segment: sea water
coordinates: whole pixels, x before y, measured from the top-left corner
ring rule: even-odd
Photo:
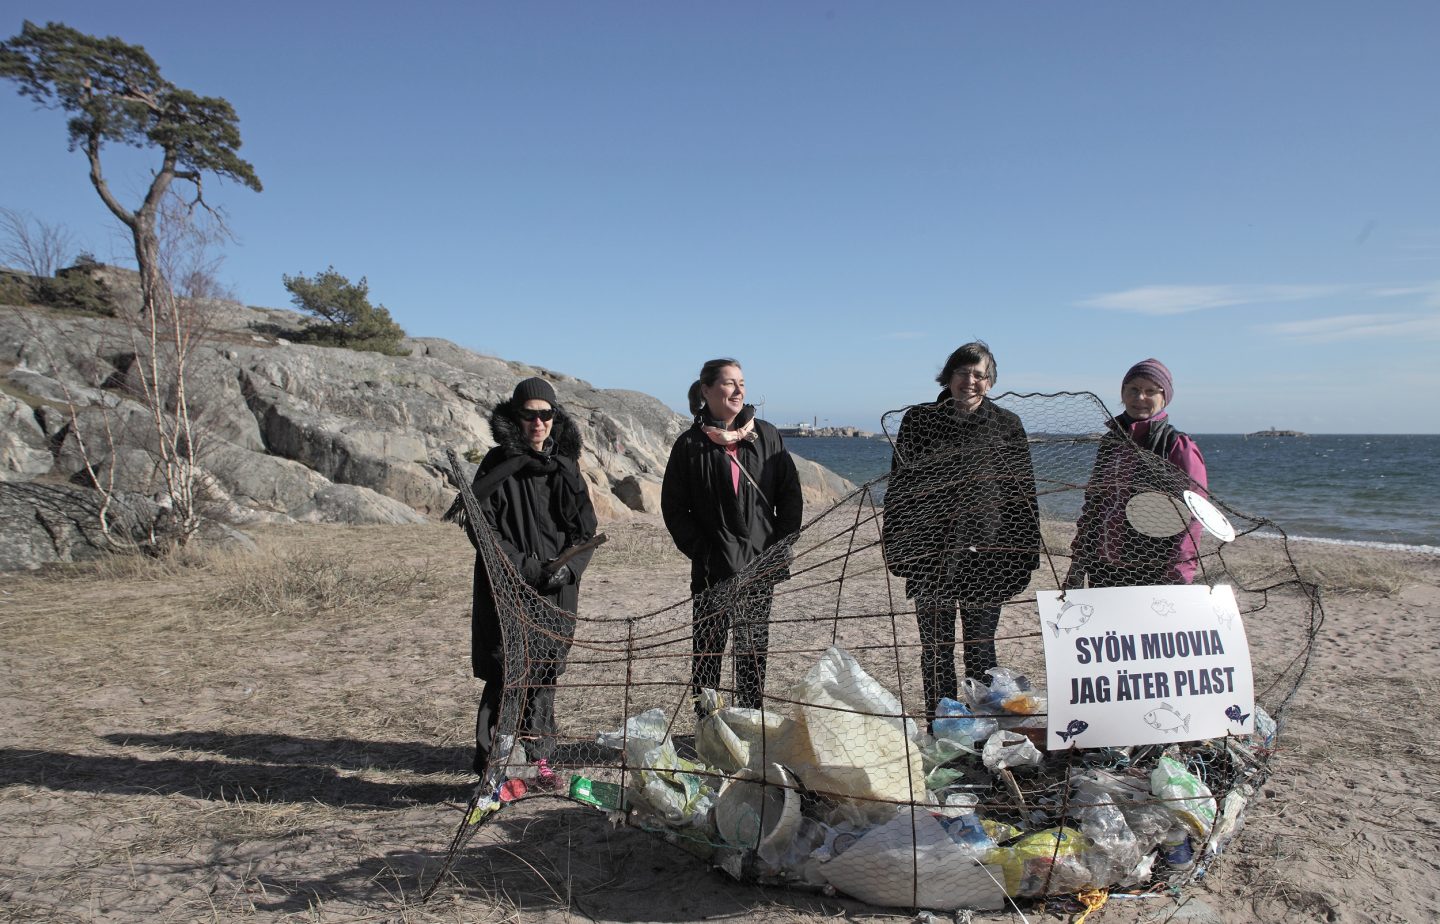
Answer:
[[[1196,434],[1194,438],[1205,457],[1211,493],[1229,506],[1248,515],[1270,519],[1292,538],[1384,547],[1408,547],[1440,555],[1440,435],[1318,435],[1291,437]],[[882,438],[813,437],[788,439],[787,448],[825,466],[858,485],[888,473],[891,459],[891,443]]]

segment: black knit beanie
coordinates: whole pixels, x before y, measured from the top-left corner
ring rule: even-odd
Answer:
[[[512,395],[512,402],[517,408],[527,400],[536,399],[547,401],[553,408],[557,403],[556,394],[552,386],[542,378],[532,377],[523,380],[517,384]]]

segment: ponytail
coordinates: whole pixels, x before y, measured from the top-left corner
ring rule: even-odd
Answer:
[[[719,378],[720,370],[728,366],[741,367],[740,363],[732,358],[717,358],[706,361],[703,365],[698,378],[689,388],[687,396],[688,406],[692,415],[700,415],[706,407],[706,402],[701,388],[714,385]]]

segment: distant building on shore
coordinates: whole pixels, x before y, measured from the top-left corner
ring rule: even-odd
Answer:
[[[784,438],[833,437],[872,438],[874,434],[854,427],[846,426],[828,426],[820,427],[812,423],[801,422],[793,425],[776,427]]]

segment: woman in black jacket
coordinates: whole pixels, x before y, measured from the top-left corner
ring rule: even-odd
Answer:
[[[906,596],[914,598],[921,644],[921,665],[927,715],[932,721],[940,698],[956,699],[958,688],[954,654],[957,605],[964,636],[964,676],[985,681],[985,672],[997,665],[994,638],[1003,603],[1028,585],[1030,573],[1038,567],[1041,542],[1034,479],[1024,427],[1016,415],[995,405],[987,396],[996,376],[995,358],[983,340],[962,345],[951,354],[936,381],[945,388],[933,403],[913,405],[902,417],[885,498],[883,544],[889,571],[906,579]]]
[[[733,627],[735,662],[735,704],[758,709],[764,691],[768,633],[774,576],[752,576],[742,585],[722,585],[767,550],[790,539],[800,529],[803,505],[797,470],[775,427],[754,417],[754,407],[745,403],[744,375],[737,360],[725,358],[706,361],[688,396],[694,423],[675,441],[664,475],[661,506],[664,519],[676,547],[690,559],[693,600],[692,687],[697,698],[702,688],[718,689],[727,637]]]
[[[554,709],[555,683],[565,669],[578,606],[579,580],[592,554],[588,550],[556,568],[552,561],[562,552],[595,536],[597,521],[588,491],[577,466],[583,442],[577,425],[557,402],[552,385],[540,378],[528,378],[517,385],[510,400],[497,405],[491,417],[491,429],[497,445],[482,459],[473,484],[480,508],[514,570],[535,593],[521,595],[526,610],[523,675],[509,680],[520,700],[516,735],[524,740],[529,758],[548,757],[557,731]],[[482,555],[477,554],[472,607],[472,663],[475,676],[486,681],[477,717],[475,770],[483,776],[493,744],[505,685],[505,646],[491,578]]]

